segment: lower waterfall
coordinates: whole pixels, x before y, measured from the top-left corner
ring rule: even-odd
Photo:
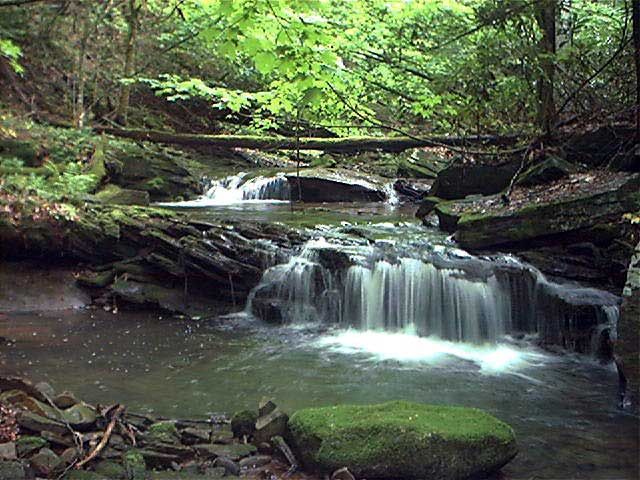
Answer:
[[[442,340],[480,344],[497,343],[506,336],[537,336],[541,343],[557,345],[582,353],[598,353],[599,337],[606,329],[606,335],[615,334],[618,311],[618,298],[610,293],[577,285],[567,285],[550,282],[536,269],[509,256],[490,258],[474,257],[454,248],[421,249],[391,248],[384,244],[351,246],[314,239],[307,243],[302,252],[285,263],[269,268],[248,299],[247,310],[266,321],[285,324],[316,322],[367,331],[412,332],[421,337],[434,337]]]

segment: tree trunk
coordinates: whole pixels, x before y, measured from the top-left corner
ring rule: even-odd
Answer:
[[[267,150],[317,150],[328,152],[347,152],[380,150],[397,152],[413,148],[443,146],[464,146],[472,144],[497,145],[513,145],[520,137],[512,136],[477,135],[464,137],[438,136],[420,138],[406,137],[357,137],[335,138],[302,137],[298,139],[294,138],[282,138],[270,136],[235,135],[178,134],[166,132],[146,130],[118,129],[107,127],[94,127],[95,131],[135,140],[169,144],[192,146],[205,146],[221,148],[245,148]]]
[[[636,131],[636,142],[640,142],[640,2],[637,0],[632,1],[633,9],[633,28],[634,50],[635,63],[636,83],[636,100],[635,109]]]
[[[538,83],[538,120],[540,128],[546,136],[551,137],[554,128],[556,113],[554,98],[555,54],[556,52],[556,6],[557,0],[540,0],[536,8],[536,16],[538,24],[542,32],[542,37],[540,43],[540,77]]]
[[[133,76],[135,69],[135,61],[136,45],[139,17],[140,10],[142,9],[143,4],[138,5],[138,0],[129,0],[128,31],[125,46],[125,56],[123,72],[123,79],[127,79]],[[120,95],[119,101],[116,113],[116,122],[126,126],[127,120],[127,115],[129,107],[131,90],[131,84],[127,82],[122,85]]]

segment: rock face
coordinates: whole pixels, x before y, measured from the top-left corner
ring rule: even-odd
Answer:
[[[528,206],[523,208],[487,214],[459,213],[456,225],[456,238],[464,248],[475,249],[529,242],[533,240],[574,231],[580,231],[608,221],[615,217],[620,218],[622,214],[640,209],[640,175],[636,174],[616,181],[601,190],[582,196]],[[443,205],[439,205],[436,210],[441,209]]]
[[[293,173],[286,176],[290,184],[291,197],[295,200],[300,200],[306,202],[347,202],[364,201],[375,202],[387,200],[388,196],[384,189],[384,181],[372,175],[359,175],[345,169],[307,169],[301,171],[299,177]]]
[[[498,470],[512,459],[518,453],[513,430],[506,424],[480,410],[457,407],[434,406],[397,401],[378,405],[360,406],[340,406],[300,410],[292,416],[289,425],[292,443],[299,457],[307,468],[326,473],[345,467],[358,478],[383,478],[460,480],[487,475]]]
[[[102,295],[104,287],[113,295],[132,303],[167,308],[174,311],[188,311],[189,298],[201,300],[200,304],[205,306],[213,300],[241,301],[261,278],[262,272],[278,248],[287,249],[302,240],[299,234],[282,226],[265,224],[204,223],[190,220],[186,217],[166,210],[137,207],[113,207],[93,205],[85,207],[64,207],[71,209],[72,215],[38,219],[26,215],[19,223],[7,216],[0,216],[0,242],[4,247],[2,254],[9,258],[25,256],[46,255],[49,259],[64,258],[82,261],[94,266],[94,272],[79,277],[83,285],[93,287],[91,292],[94,297]]]
[[[640,243],[638,243],[628,268],[627,282],[623,291],[623,300],[618,327],[618,343],[615,349],[622,360],[624,373],[628,380],[627,391],[632,400],[636,402],[640,399],[639,387],[640,383],[640,355],[639,351],[640,339]]]

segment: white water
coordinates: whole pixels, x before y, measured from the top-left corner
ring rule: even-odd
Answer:
[[[259,176],[247,179],[247,172],[240,172],[239,174],[227,177],[220,180],[212,180],[203,195],[199,198],[191,201],[161,203],[165,206],[194,207],[221,206],[252,202],[284,202],[289,200],[290,192],[289,184],[283,172],[271,177]]]
[[[316,346],[345,354],[365,354],[377,361],[391,360],[406,363],[415,363],[436,365],[445,363],[454,359],[467,361],[477,364],[483,373],[495,374],[507,371],[511,372],[542,363],[548,356],[532,349],[525,349],[509,345],[493,345],[489,344],[479,345],[441,340],[436,337],[420,337],[411,329],[393,333],[381,331],[361,331],[349,329],[321,337],[316,342]]]
[[[247,310],[272,322],[289,324],[322,323],[357,330],[327,340],[343,347],[401,359],[405,356],[425,359],[442,354],[448,354],[475,361],[487,368],[502,363],[512,365],[520,356],[502,345],[506,335],[538,335],[542,341],[584,353],[596,353],[604,330],[614,333],[618,315],[617,298],[606,292],[574,285],[561,285],[549,281],[537,270],[510,257],[500,257],[494,260],[477,258],[457,249],[444,246],[413,247],[415,254],[424,256],[424,250],[431,251],[428,258],[407,257],[409,248],[382,240],[373,246],[349,245],[315,240],[307,243],[302,252],[285,263],[269,268],[248,299]]]

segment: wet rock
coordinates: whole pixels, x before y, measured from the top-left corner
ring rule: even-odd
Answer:
[[[122,455],[122,460],[126,475],[129,480],[145,480],[146,474],[146,464],[143,456],[139,450],[131,449],[133,450],[128,451]]]
[[[107,478],[116,480],[121,479],[126,479],[126,472],[124,467],[119,463],[115,461],[111,460],[104,460],[97,463],[95,467],[95,472]]]
[[[255,456],[251,456],[240,460],[239,465],[242,470],[252,469],[260,467],[269,464],[272,460],[271,456],[265,455],[257,455]]]
[[[148,429],[145,435],[145,440],[148,442],[154,442],[175,443],[181,438],[176,427],[175,422],[167,421],[163,421],[152,424]]]
[[[258,413],[259,417],[265,416],[275,411],[277,407],[273,400],[264,396],[259,402]]]
[[[182,460],[193,456],[193,451],[188,447],[175,443],[154,442],[152,443],[147,443],[145,446],[145,450],[150,450],[161,453],[171,455],[177,456]]]
[[[17,458],[16,444],[13,442],[8,442],[6,443],[0,443],[0,460],[4,461],[5,460],[16,460]]]
[[[443,200],[436,197],[426,197],[421,201],[420,206],[416,213],[416,217],[422,219],[432,213],[437,205]]]
[[[241,438],[244,436],[251,436],[255,430],[255,427],[257,416],[255,412],[248,410],[244,410],[234,414],[231,420],[231,427],[233,434],[236,438]]]
[[[83,403],[78,403],[67,409],[62,412],[64,420],[71,425],[74,429],[82,431],[86,430],[92,427],[96,420],[96,413],[94,409],[88,405]]]
[[[32,453],[46,446],[47,446],[47,441],[43,438],[36,436],[22,435],[16,442],[16,447],[17,455],[21,458],[28,456]]]
[[[0,402],[15,405],[20,404],[28,399],[30,397],[26,393],[20,390],[14,390],[10,390],[4,391],[0,394]]]
[[[40,382],[35,385],[36,390],[37,390],[46,398],[53,398],[55,395],[55,391],[51,385],[45,382]]]
[[[171,468],[173,463],[179,461],[180,457],[176,455],[168,454],[159,452],[145,448],[138,451],[143,456],[146,466],[151,469],[164,468]]]
[[[60,415],[57,410],[47,404],[48,403],[41,402],[31,397],[27,397],[20,400],[19,403],[14,404],[18,406],[31,412],[44,417],[54,420],[59,420]]]
[[[250,444],[232,444],[228,445],[206,444],[194,445],[194,449],[201,458],[211,458],[224,457],[234,461],[236,461],[253,454],[257,451],[256,447]]]
[[[34,398],[45,403],[46,399],[40,391],[29,381],[19,377],[11,376],[3,377],[5,376],[0,376],[0,391],[16,390],[21,391]]]
[[[31,431],[38,432],[47,431],[62,435],[68,432],[67,428],[64,424],[33,413],[29,411],[22,411],[18,413],[17,421],[20,426]]]
[[[22,480],[26,478],[26,474],[24,466],[21,462],[15,461],[0,461],[0,480]]]
[[[223,457],[219,457],[214,461],[214,466],[224,468],[228,475],[236,476],[240,474],[240,467],[238,463],[228,458]]]
[[[61,409],[67,409],[79,403],[74,394],[66,391],[58,395],[53,398],[53,401],[56,406]]]
[[[294,175],[286,175],[290,185],[291,196],[296,200],[307,202],[347,202],[364,201],[375,202],[387,200],[387,195],[384,189],[384,181],[374,175],[361,175],[345,169],[308,169],[300,172],[300,176]]]
[[[228,444],[233,442],[234,437],[233,432],[226,430],[222,430],[220,431],[215,431],[211,432],[210,439],[210,443],[224,444]]]
[[[259,417],[256,423],[256,430],[254,433],[254,438],[257,443],[266,442],[270,441],[273,436],[280,436],[284,437],[287,431],[287,424],[289,419],[288,415],[278,409],[277,409],[266,415]]]
[[[357,478],[388,478],[445,480],[487,476],[495,472],[515,457],[517,450],[513,429],[481,410],[456,407],[434,406],[398,401],[378,405],[350,406],[346,405],[299,410],[292,416],[289,426],[295,449],[306,468],[328,474],[346,466]]]
[[[40,436],[51,444],[57,446],[67,447],[71,447],[75,446],[73,439],[70,435],[62,435],[55,433],[47,431],[42,431]]]
[[[638,243],[630,261],[628,270],[626,283],[623,292],[623,298],[618,325],[618,341],[616,347],[616,353],[619,357],[619,365],[627,379],[627,396],[629,400],[636,404],[640,401],[640,356],[638,351],[640,343],[640,243]]]
[[[186,445],[194,445],[200,443],[206,443],[210,441],[210,431],[189,427],[184,429],[180,432],[181,438],[182,443]]]
[[[29,459],[30,467],[38,474],[48,478],[62,463],[61,459],[51,450],[47,448],[42,448],[40,451]]]

